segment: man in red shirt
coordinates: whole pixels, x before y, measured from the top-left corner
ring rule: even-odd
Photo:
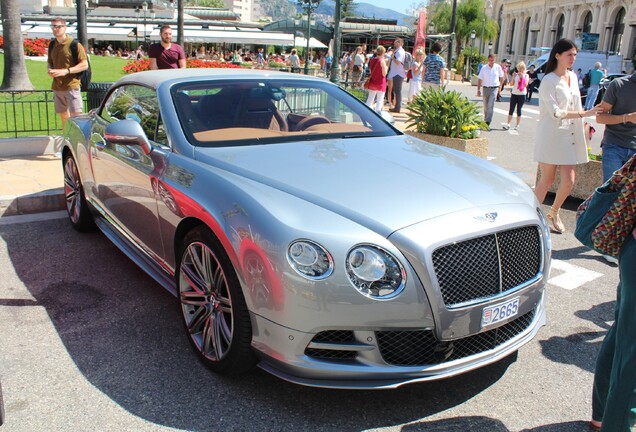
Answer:
[[[150,69],[154,70],[159,69],[184,68],[186,67],[186,58],[184,50],[180,45],[171,42],[172,38],[172,31],[170,25],[163,25],[160,30],[161,42],[152,44],[149,46],[148,53],[150,60]]]

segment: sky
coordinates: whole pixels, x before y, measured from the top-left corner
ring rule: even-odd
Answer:
[[[391,9],[400,13],[405,14],[407,9],[413,4],[418,4],[422,1],[412,0],[358,0],[358,2],[368,3],[373,5],[377,7]]]

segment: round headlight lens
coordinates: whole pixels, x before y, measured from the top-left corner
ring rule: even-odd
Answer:
[[[290,244],[288,251],[288,261],[295,270],[302,275],[311,279],[319,279],[327,277],[331,274],[333,267],[333,260],[326,250],[321,246],[313,242],[305,240],[299,240]]]
[[[388,299],[396,296],[402,291],[405,285],[405,273],[403,268],[395,257],[386,251],[375,246],[361,245],[352,249],[348,254],[345,265],[347,273],[351,282],[357,290],[367,297],[378,299]]]

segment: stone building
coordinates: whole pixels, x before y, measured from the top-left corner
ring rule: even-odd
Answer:
[[[540,51],[532,48],[550,47],[559,39],[564,37],[574,40],[585,49],[613,54],[623,54],[623,69],[627,71],[635,70],[632,59],[636,60],[636,1],[630,0],[541,0],[484,0],[484,6],[487,15],[498,22],[500,29],[498,39],[492,42],[492,51],[500,57],[504,56],[516,61],[534,59]]]

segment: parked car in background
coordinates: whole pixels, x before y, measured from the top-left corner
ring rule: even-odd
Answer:
[[[161,285],[173,293],[189,340],[202,362],[219,374],[245,373],[256,365],[285,380],[310,386],[341,388],[389,388],[408,383],[453,376],[500,360],[531,340],[545,321],[544,299],[551,253],[548,225],[532,191],[519,178],[489,162],[404,135],[355,97],[324,79],[263,70],[185,69],[142,72],[124,77],[111,88],[100,107],[66,122],[62,152],[67,208],[71,225],[82,232],[96,224],[106,236]]]
[[[600,103],[602,100],[605,92],[608,86],[614,79],[622,77],[628,75],[624,73],[608,73],[605,78],[602,79],[600,83],[599,90],[595,103],[595,105]],[[588,89],[584,86],[580,86],[582,104],[585,105],[585,101],[587,96],[587,91]]]

